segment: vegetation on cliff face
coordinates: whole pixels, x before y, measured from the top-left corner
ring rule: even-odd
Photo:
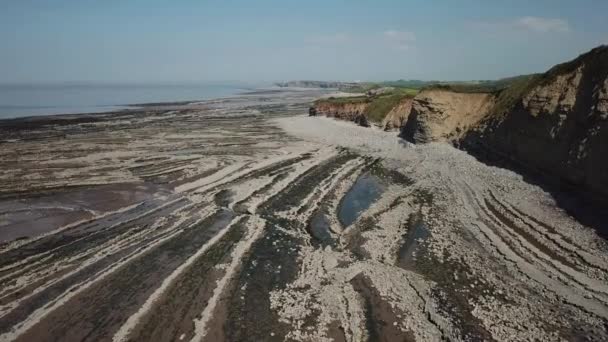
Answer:
[[[490,112],[493,115],[503,115],[510,111],[522,98],[522,97],[534,87],[541,83],[543,79],[546,79],[546,74],[528,74],[491,81],[468,82],[438,83],[425,86],[422,90],[444,90],[459,93],[484,93],[493,94],[496,98],[495,103]]]
[[[401,94],[395,94],[384,96],[380,96],[372,101],[367,109],[366,113],[370,121],[375,122],[381,122],[392,109],[396,106],[405,98],[409,97],[413,97],[412,95],[405,93]]]
[[[601,74],[605,74],[608,69],[608,45],[601,45],[585,53],[570,61],[556,65],[546,72],[546,73],[539,75],[538,85],[545,85],[553,81],[557,76],[573,72],[581,66],[592,65],[596,67],[598,72],[594,75],[601,78]]]
[[[511,81],[508,86],[502,89],[497,92],[495,105],[490,112],[494,115],[503,115],[513,108],[516,103],[536,84],[541,77],[537,73],[532,75],[527,75],[511,78]]]
[[[524,75],[505,79],[494,82],[490,87],[497,87],[496,92],[496,101],[494,106],[491,111],[492,118],[496,119],[500,119],[512,111],[517,104],[521,102],[524,96],[532,91],[535,87],[545,86],[555,81],[558,76],[575,72],[581,65],[588,64],[598,64],[605,63],[604,68],[608,63],[605,59],[608,47],[604,46],[600,46],[570,61],[556,65],[546,72],[541,74]],[[601,78],[600,74],[595,72],[595,76]],[[458,92],[458,87],[450,89]],[[598,83],[602,80],[596,80]],[[602,69],[601,67],[596,69]]]

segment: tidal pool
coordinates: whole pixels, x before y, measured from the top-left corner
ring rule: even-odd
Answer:
[[[355,222],[362,212],[369,208],[371,204],[377,200],[384,191],[386,187],[382,180],[378,177],[368,172],[365,172],[360,176],[343,198],[338,209],[338,217],[341,224],[345,227],[350,225]]]

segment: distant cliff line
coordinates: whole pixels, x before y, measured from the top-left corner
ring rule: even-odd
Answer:
[[[354,82],[325,81],[301,80],[294,81],[280,82],[273,83],[279,87],[288,87],[311,88],[317,88],[340,89],[349,89],[359,87],[362,83]]]

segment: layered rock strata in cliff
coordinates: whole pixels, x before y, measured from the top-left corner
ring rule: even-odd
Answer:
[[[411,107],[411,111],[401,133],[406,140],[417,143],[423,143],[435,141],[454,141],[458,139],[468,130],[486,116],[494,103],[494,96],[486,93],[458,93],[446,90],[424,90],[414,98]]]
[[[315,115],[323,115],[329,117],[333,117],[344,120],[352,121],[362,126],[370,126],[365,112],[370,103],[367,102],[345,103],[319,102],[313,107]]]
[[[389,112],[382,122],[382,128],[386,131],[395,130],[399,130],[405,123],[407,121],[411,111],[413,100],[412,98],[404,98],[399,104],[389,111]]]
[[[505,157],[527,168],[555,178],[561,183],[608,199],[608,106],[608,47],[604,46],[595,49],[570,62],[554,67],[529,86],[528,91],[505,113],[497,113],[486,118],[479,126],[464,137],[462,145],[474,153],[482,153]]]

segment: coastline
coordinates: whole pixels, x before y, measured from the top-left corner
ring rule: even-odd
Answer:
[[[188,110],[205,109],[210,104],[234,99],[276,94],[296,92],[312,92],[316,94],[314,98],[322,98],[336,94],[342,96],[338,90],[294,87],[262,87],[258,88],[239,89],[241,91],[228,95],[204,99],[177,101],[145,102],[113,106],[113,109],[97,111],[87,111],[71,113],[59,113],[39,114],[9,117],[4,117],[0,116],[0,128],[14,127],[16,128],[22,124],[26,125],[30,124],[39,125],[50,124],[65,120],[70,120],[75,123],[77,122],[94,121],[99,117],[148,111],[183,110]]]
[[[266,340],[269,335],[279,340],[364,340],[373,333],[387,340],[414,338],[418,340],[555,340],[592,335],[605,340],[604,322],[608,317],[608,296],[605,243],[596,232],[562,212],[550,195],[512,171],[486,165],[447,144],[412,145],[401,141],[396,133],[359,127],[349,122],[307,115],[308,105],[324,91],[267,89],[193,104],[162,104],[135,111],[23,119],[13,122],[15,129],[0,128],[0,213],[0,259],[5,285],[0,293],[5,298],[0,319],[0,340],[20,341],[82,339],[151,340]]]
[[[255,89],[250,86],[237,84],[231,85],[195,84],[173,85],[153,84],[149,85],[111,84],[56,84],[22,85],[0,84],[0,119],[13,119],[21,117],[56,115],[91,114],[115,112],[153,105],[182,104],[199,102],[224,97],[236,96]]]

